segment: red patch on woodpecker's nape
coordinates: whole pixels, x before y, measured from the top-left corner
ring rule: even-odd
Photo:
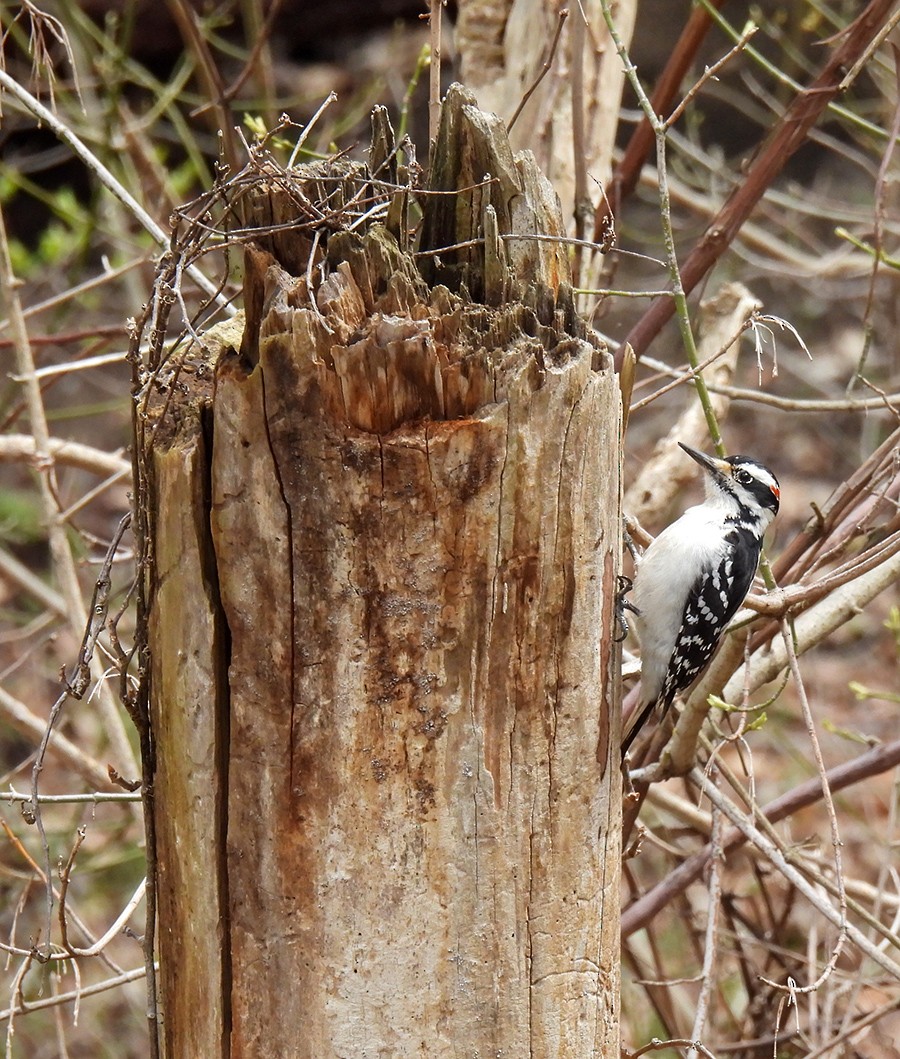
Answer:
[[[780,499],[780,490],[777,485],[769,486],[776,499]]]

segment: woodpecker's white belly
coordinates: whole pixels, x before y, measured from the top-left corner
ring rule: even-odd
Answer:
[[[681,626],[685,602],[700,572],[719,564],[726,547],[722,534],[723,512],[708,504],[691,507],[658,535],[645,552],[637,566],[631,598],[640,613],[634,620],[642,651],[642,703],[654,701],[660,693]]]

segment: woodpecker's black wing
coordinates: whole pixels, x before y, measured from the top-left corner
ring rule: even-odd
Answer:
[[[670,659],[660,699],[663,715],[677,694],[691,685],[711,659],[724,629],[744,600],[757,570],[761,549],[761,540],[737,524],[726,536],[727,550],[720,560],[705,568],[698,577],[685,603],[680,632]]]

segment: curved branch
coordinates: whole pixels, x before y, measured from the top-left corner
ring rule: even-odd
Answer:
[[[80,443],[63,439],[49,438],[48,443],[49,454],[57,462],[82,469],[101,476],[131,473],[131,462],[120,455],[123,450],[111,453]],[[35,441],[31,435],[19,434],[0,435],[0,462],[18,462],[35,458]]]

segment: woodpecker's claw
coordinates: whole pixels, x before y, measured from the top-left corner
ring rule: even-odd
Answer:
[[[625,640],[629,631],[629,626],[626,617],[626,610],[639,615],[640,611],[625,597],[632,588],[632,579],[621,574],[617,579],[617,585],[618,589],[615,604],[615,619],[621,630],[621,634],[614,636],[613,641],[618,644]]]

